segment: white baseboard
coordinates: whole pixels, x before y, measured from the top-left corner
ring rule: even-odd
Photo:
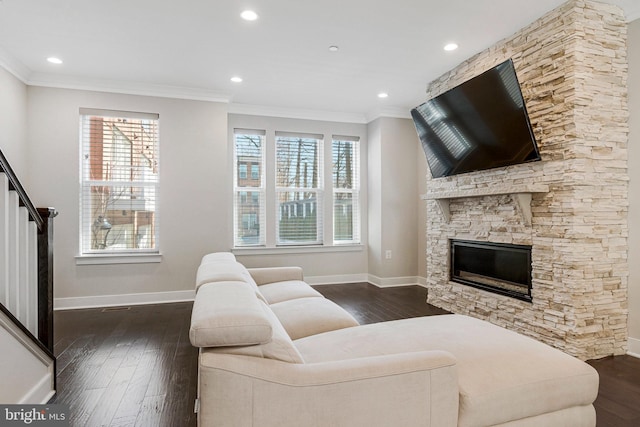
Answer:
[[[66,310],[90,308],[152,304],[193,301],[195,296],[195,290],[179,291],[110,295],[58,298],[54,299],[54,310]],[[305,277],[305,281],[312,285],[319,285],[367,282],[379,287],[389,287],[413,285],[426,286],[426,278],[413,276],[390,278],[381,278],[374,275],[364,273],[360,274],[313,276]]]
[[[309,276],[304,278],[307,283],[311,285],[323,285],[334,284],[351,283],[355,283],[368,282],[368,275],[363,273],[363,274],[334,275],[320,276]]]
[[[370,283],[378,287],[394,287],[414,285],[426,286],[426,278],[411,276],[405,277],[383,278],[369,274],[364,273],[360,274],[340,275],[316,276],[304,277],[306,282],[312,285],[323,285],[349,283]]]
[[[372,284],[381,288],[388,287],[394,287],[414,285],[420,285],[418,276],[382,278],[368,273],[368,282]]]
[[[58,298],[54,299],[54,310],[64,310],[90,308],[152,304],[193,301],[195,296],[195,290],[189,290],[185,291],[177,291],[112,295],[107,295],[80,297]]]
[[[109,295],[78,297],[58,298],[54,299],[54,310],[65,310],[106,307],[138,305],[193,301],[195,296],[195,290],[179,291]],[[312,285],[319,285],[368,282],[380,287],[387,287],[413,285],[417,284],[423,286],[421,278],[413,277],[381,278],[363,273],[361,274],[311,276],[305,277],[305,281]]]
[[[640,358],[640,339],[636,338],[633,338],[629,337],[628,340],[628,350],[627,354],[634,357],[639,358]]]
[[[53,367],[52,365],[50,372],[45,375],[37,384],[32,387],[26,395],[21,398],[18,404],[46,404],[52,398],[55,393],[53,389]]]

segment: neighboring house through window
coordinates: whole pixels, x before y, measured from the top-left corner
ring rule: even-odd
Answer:
[[[323,135],[275,131],[271,148],[267,149],[266,130],[234,129],[234,247],[260,246],[264,247],[354,244],[360,244],[360,162],[359,137],[333,136],[331,144],[326,146],[331,152],[331,163],[325,166],[324,157],[325,143]],[[333,215],[326,218],[324,204],[325,194],[329,195],[333,208],[327,206],[327,214],[333,210]],[[266,206],[273,206],[274,212],[266,212]],[[269,204],[265,198],[269,194],[271,199]],[[272,177],[267,183],[266,176]],[[332,236],[332,241],[324,242]],[[325,190],[325,184],[331,186]]]
[[[333,136],[332,145],[332,152],[333,218],[333,231],[334,244],[347,244],[360,243],[360,176],[359,167],[360,161],[359,138],[346,136]]]
[[[276,245],[300,245],[323,244],[323,202],[323,166],[322,135],[310,135],[280,132],[276,132],[276,181],[275,185],[277,217],[276,222]]]
[[[159,182],[158,115],[100,110],[80,109],[81,168],[81,218],[80,249],[81,255],[112,253],[122,254],[133,253],[158,253],[159,215],[157,208]]]
[[[261,226],[265,221],[265,180],[262,165],[264,165],[265,151],[265,135],[264,131],[236,129],[234,134],[234,246],[257,246],[265,244],[264,230]],[[250,168],[251,174],[246,174]]]

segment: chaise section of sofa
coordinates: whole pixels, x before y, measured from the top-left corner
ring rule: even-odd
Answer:
[[[452,354],[456,361],[459,379],[460,407],[458,425],[462,427],[503,425],[524,419],[536,426],[584,426],[595,425],[595,410],[591,404],[597,396],[598,384],[598,373],[589,365],[543,343],[478,319],[460,315],[442,315],[423,318],[406,319],[361,326],[356,328],[308,337],[293,342],[306,363],[323,363],[404,352],[439,350]],[[544,424],[544,419],[555,420],[555,424]]]
[[[247,270],[227,254],[206,256],[199,271],[190,334],[192,344],[199,347],[199,426],[360,426],[373,427],[396,426],[479,427],[484,426],[523,427],[544,426],[595,427],[595,412],[592,405],[598,391],[598,374],[589,365],[537,341],[480,320],[458,315],[422,317],[360,326],[345,310],[320,296],[303,280],[301,270],[296,268]],[[273,293],[262,291],[269,285]]]

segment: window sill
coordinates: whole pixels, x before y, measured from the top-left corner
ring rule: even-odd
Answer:
[[[237,247],[230,250],[236,255],[242,256],[245,255],[269,255],[292,254],[323,253],[350,252],[360,252],[364,250],[364,246],[361,244],[344,244],[346,245],[322,246],[290,246],[268,247]]]
[[[76,261],[76,265],[96,265],[119,264],[133,264],[156,263],[160,263],[162,260],[162,255],[158,253],[147,254],[141,253],[139,254],[96,254],[80,255],[75,257]]]

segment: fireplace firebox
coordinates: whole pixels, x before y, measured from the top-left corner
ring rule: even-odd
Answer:
[[[488,291],[526,301],[532,302],[531,290],[532,280],[531,246],[460,240],[450,240],[450,252],[451,256],[450,271],[450,281],[482,289]]]

